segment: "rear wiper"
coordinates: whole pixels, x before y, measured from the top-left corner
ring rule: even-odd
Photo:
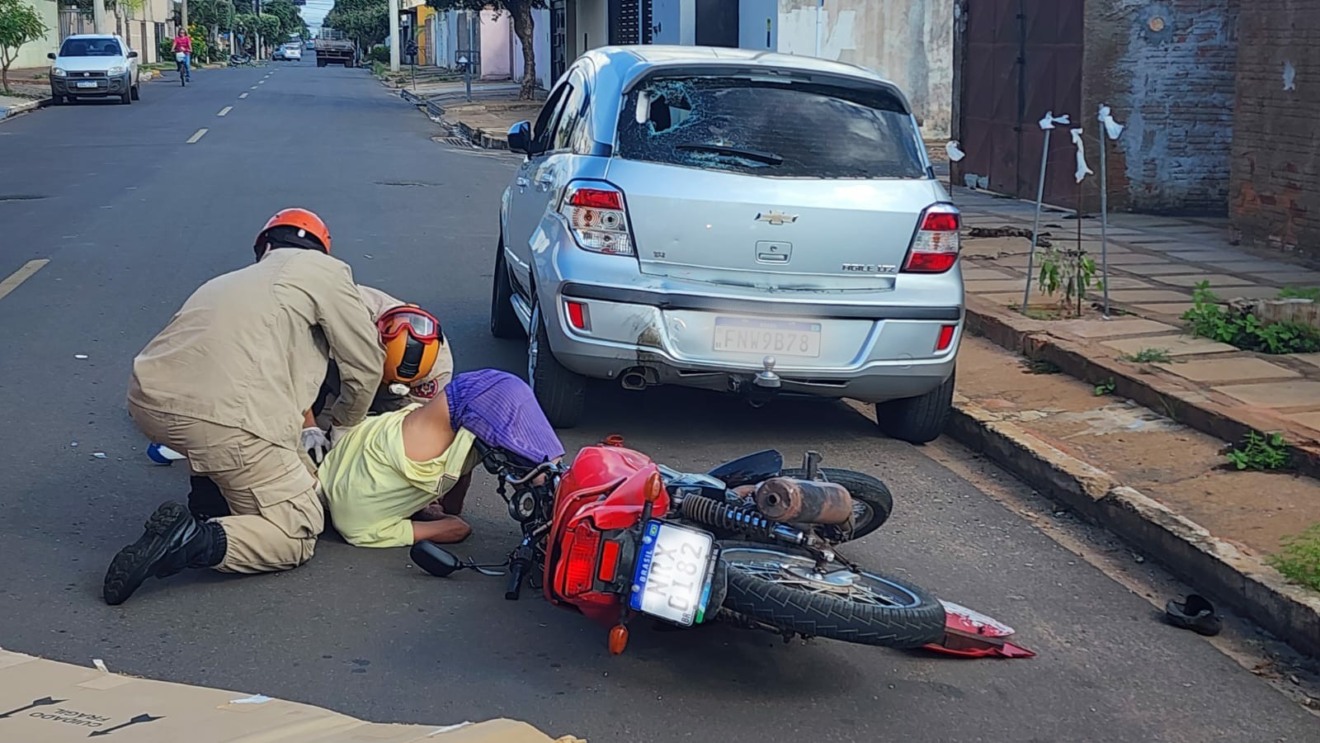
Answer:
[[[774,153],[715,144],[682,144],[675,148],[679,150],[701,151],[749,159],[772,165],[783,164],[784,158]]]

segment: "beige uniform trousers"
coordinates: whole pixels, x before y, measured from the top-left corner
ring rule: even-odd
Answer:
[[[215,569],[222,572],[250,574],[288,570],[307,562],[314,554],[317,537],[325,527],[325,508],[317,481],[305,463],[306,456],[297,450],[280,447],[242,430],[182,416],[146,410],[129,402],[130,417],[150,440],[162,443],[186,456],[194,474],[211,478],[217,485],[233,515],[214,519],[225,531],[227,542],[226,556]]]

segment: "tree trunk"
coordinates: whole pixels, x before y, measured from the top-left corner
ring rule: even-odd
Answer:
[[[534,22],[531,0],[522,0],[515,4],[507,1],[505,5],[514,5],[511,12],[515,33],[522,47],[524,62],[524,71],[519,98],[523,100],[534,100],[537,85],[534,40]]]
[[[10,63],[6,54],[2,65],[0,65],[0,91],[9,92],[9,87],[8,74]]]

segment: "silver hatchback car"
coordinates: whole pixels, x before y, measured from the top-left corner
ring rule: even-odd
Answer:
[[[739,393],[758,403],[780,394],[851,398],[874,404],[882,432],[918,444],[938,437],[949,414],[964,313],[964,291],[959,260],[961,216],[934,175],[907,99],[894,85],[860,67],[810,58],[722,48],[635,46],[597,49],[578,59],[555,86],[535,123],[521,122],[509,130],[509,148],[526,156],[502,200],[492,296],[491,332],[501,338],[529,337],[529,380],[550,421],[560,428],[575,426],[584,411],[587,379],[615,380],[629,390],[669,384]]]

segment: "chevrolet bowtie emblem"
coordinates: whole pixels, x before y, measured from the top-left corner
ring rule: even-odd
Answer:
[[[755,221],[765,222],[773,226],[781,226],[781,225],[794,223],[798,220],[798,215],[791,215],[775,211],[758,213]]]

